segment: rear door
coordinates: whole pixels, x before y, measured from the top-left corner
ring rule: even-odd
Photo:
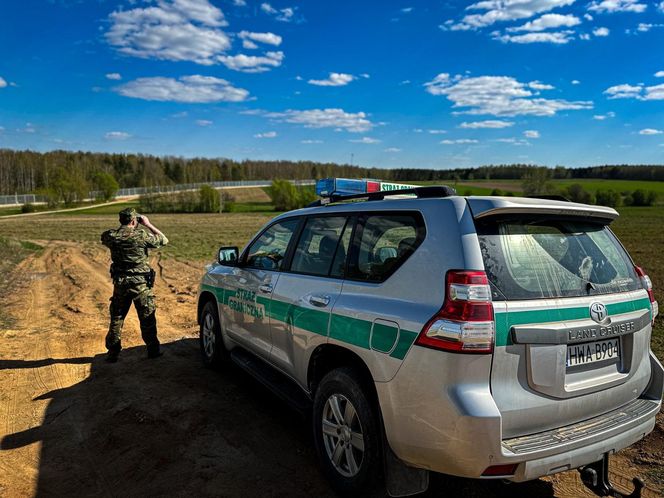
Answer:
[[[614,410],[638,397],[646,387],[650,376],[649,346],[651,330],[650,301],[628,255],[604,222],[588,218],[541,214],[529,214],[491,216],[476,220],[479,242],[492,291],[496,321],[496,344],[491,377],[492,394],[502,414],[504,438],[534,433],[570,424]]]
[[[344,270],[354,224],[355,217],[343,214],[310,216],[307,218],[294,251],[289,271],[282,273],[272,295],[271,312],[271,331],[273,342],[271,361],[285,372],[297,379],[306,380],[309,353],[317,346],[326,342],[331,311],[342,289]]]

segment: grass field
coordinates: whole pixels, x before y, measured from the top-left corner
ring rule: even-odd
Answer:
[[[211,262],[214,258],[218,247],[222,245],[236,245],[242,247],[258,229],[277,213],[255,213],[193,214],[155,214],[150,216],[153,223],[168,235],[171,243],[163,250],[164,256],[190,261]],[[619,209],[621,217],[613,223],[612,228],[630,253],[636,264],[644,268],[653,281],[657,300],[664,305],[664,259],[660,256],[664,243],[664,207],[626,207]],[[55,215],[0,220],[0,234],[21,240],[35,241],[39,244],[47,244],[49,240],[65,240],[89,243],[98,243],[101,232],[117,225],[117,212],[121,207],[116,205],[108,207],[109,214],[98,213],[91,215],[86,211]],[[664,358],[664,323],[659,318],[653,336],[653,346],[660,358]],[[98,209],[105,212],[107,207]]]

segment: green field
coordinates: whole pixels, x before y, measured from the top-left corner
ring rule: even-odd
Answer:
[[[153,223],[167,234],[171,243],[163,249],[164,256],[190,261],[209,262],[214,259],[217,248],[222,245],[236,245],[242,247],[259,228],[277,213],[225,213],[221,214],[155,214],[150,216]],[[664,245],[664,207],[626,207],[618,209],[622,216],[613,223],[612,228],[630,253],[636,264],[643,267],[652,279],[658,301],[664,304],[664,258],[660,257]],[[65,240],[97,244],[102,231],[117,225],[117,205],[110,208],[111,213],[90,215],[85,211],[68,213],[64,215],[50,215],[0,220],[0,234],[22,240],[34,241],[45,246],[49,240]],[[664,325],[661,318],[657,320],[653,336],[653,346],[660,358],[664,358]]]

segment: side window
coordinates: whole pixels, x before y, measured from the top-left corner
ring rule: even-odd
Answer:
[[[329,275],[334,262],[341,257],[340,240],[347,222],[347,216],[326,216],[322,217],[312,217],[307,220],[294,254],[291,266],[291,271],[322,276]],[[342,267],[345,260],[345,251],[340,266]]]
[[[248,267],[271,270],[280,270],[290,241],[299,223],[299,219],[295,218],[282,221],[271,226],[256,240],[250,246],[247,253],[246,266]]]
[[[357,261],[352,265],[350,278],[378,282],[384,281],[410,257],[421,243],[425,235],[425,229],[421,215],[414,214],[400,214],[370,215],[365,218],[362,228],[357,255]]]

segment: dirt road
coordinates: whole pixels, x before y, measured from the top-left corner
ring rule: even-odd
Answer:
[[[152,263],[160,273],[157,284],[159,334],[166,354],[155,361],[146,359],[134,310],[126,320],[121,361],[113,365],[103,362],[103,339],[107,326],[107,307],[112,288],[108,275],[108,256],[100,246],[48,241],[45,251],[23,262],[18,269],[21,278],[16,291],[2,304],[16,321],[10,329],[0,330],[0,496],[253,496],[331,496],[330,490],[318,471],[307,422],[240,371],[230,368],[218,373],[203,369],[198,358],[197,326],[195,322],[196,292],[203,265],[156,259]],[[507,485],[434,477],[429,496],[584,496],[575,473],[521,485]],[[630,474],[625,458],[621,470]]]

